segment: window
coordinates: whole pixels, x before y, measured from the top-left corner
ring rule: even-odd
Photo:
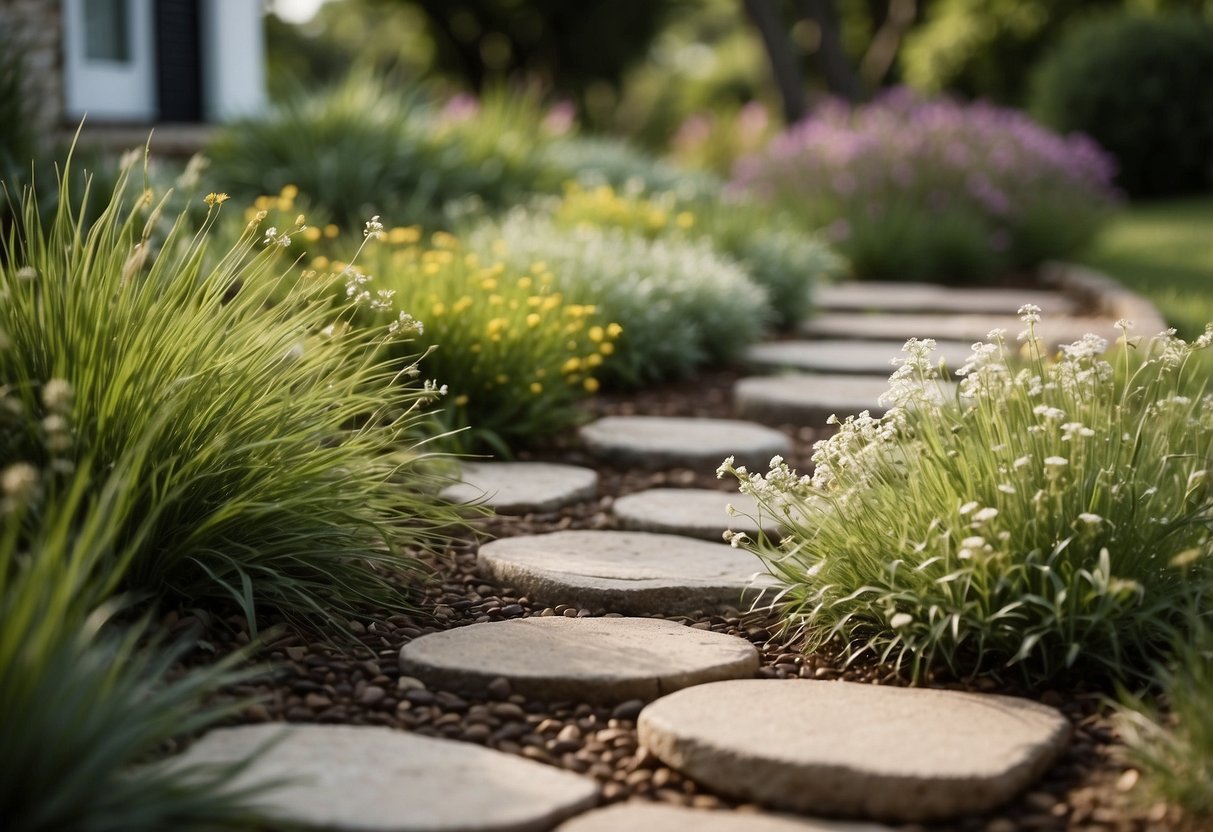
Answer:
[[[85,58],[91,61],[105,61],[121,63],[129,63],[131,59],[129,24],[128,0],[84,0],[85,44]]]

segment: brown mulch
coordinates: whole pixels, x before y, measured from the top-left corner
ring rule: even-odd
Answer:
[[[338,649],[330,642],[308,640],[281,627],[263,637],[267,644],[258,657],[278,667],[274,679],[232,691],[265,697],[240,717],[245,722],[281,721],[380,725],[427,735],[477,743],[594,777],[602,784],[603,803],[638,798],[706,808],[755,809],[712,794],[662,764],[637,744],[636,720],[642,702],[626,702],[612,708],[573,702],[542,702],[511,693],[507,680],[499,679],[477,699],[431,688],[399,673],[396,658],[402,645],[424,634],[474,623],[537,615],[596,616],[608,611],[536,604],[513,589],[482,580],[475,571],[475,540],[462,540],[441,558],[428,558],[438,580],[427,590],[418,615],[368,615],[368,623],[352,623],[361,647]],[[1028,696],[1059,708],[1073,723],[1073,741],[1066,755],[1027,792],[996,812],[944,824],[900,827],[977,832],[1013,832],[1017,830],[1168,830],[1181,828],[1180,820],[1163,805],[1148,802],[1136,787],[1136,772],[1126,766],[1101,694],[1078,685],[1069,689],[1033,691],[998,687],[984,679],[974,689]],[[501,537],[569,529],[611,529],[616,525],[610,510],[615,497],[656,486],[731,487],[712,473],[681,469],[645,472],[602,466],[565,440],[522,456],[596,467],[600,475],[599,496],[554,513],[490,518],[480,524],[489,535]],[[805,656],[782,638],[776,621],[726,609],[673,618],[689,625],[747,638],[761,650],[763,678],[843,679],[868,683],[905,684],[887,668],[871,664],[843,667],[837,656],[821,652]],[[590,405],[590,415],[731,416],[731,387],[741,373],[723,369],[687,382],[626,395],[603,394]],[[783,426],[796,442],[789,462],[802,471],[808,467],[812,443],[823,435],[811,427]],[[232,617],[227,628],[209,627],[207,636],[220,652],[248,640],[240,617]],[[172,613],[165,622],[173,630],[199,625],[197,619]],[[964,689],[962,684],[934,678],[930,684]]]

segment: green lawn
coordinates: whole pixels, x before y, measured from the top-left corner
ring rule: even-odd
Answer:
[[[1112,221],[1083,260],[1151,299],[1182,337],[1191,338],[1203,331],[1206,322],[1213,321],[1213,199],[1213,195],[1172,201],[1143,203],[1129,206]]]

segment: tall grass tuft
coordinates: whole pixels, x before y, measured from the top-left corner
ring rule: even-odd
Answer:
[[[816,445],[813,475],[799,477],[777,458],[765,476],[722,465],[788,529],[783,541],[733,539],[753,551],[787,587],[781,606],[789,627],[803,631],[811,647],[836,638],[854,659],[865,654],[920,675],[939,667],[959,677],[1014,674],[1034,684],[1081,670],[1116,679],[1141,672],[1209,584],[1212,573],[1209,474],[1213,453],[1213,399],[1183,395],[1188,358],[1213,342],[1213,327],[1190,346],[1166,332],[1151,344],[1132,339],[1142,358],[1135,363],[1124,348],[1118,372],[1104,356],[1106,342],[1092,334],[1048,357],[1033,334],[1040,310],[1024,306],[1026,364],[1019,365],[1000,331],[989,344],[977,344],[956,391],[943,387],[930,360],[934,342],[910,341],[886,399],[887,415],[846,417],[836,435]]]
[[[338,621],[368,603],[400,608],[406,599],[389,578],[392,569],[419,574],[409,547],[442,545],[454,511],[432,496],[439,487],[419,445],[426,391],[407,381],[413,364],[379,358],[387,330],[355,326],[334,338],[331,326],[356,314],[353,301],[335,312],[322,282],[298,276],[285,252],[295,229],[262,228],[255,217],[230,250],[211,251],[207,240],[224,196],[208,196],[211,210],[200,228],[179,217],[160,246],[152,244],[160,208],[150,190],[128,205],[129,172],[124,172],[102,215],[85,231],[66,185],[50,230],[40,229],[34,197],[25,196],[23,231],[9,234],[0,273],[0,328],[7,342],[0,352],[0,375],[13,385],[5,394],[30,415],[0,432],[0,459],[28,459],[69,466],[87,456],[103,471],[141,443],[148,445],[149,468],[132,486],[133,517],[148,519],[135,542],[133,528],[122,531],[119,541],[137,543],[122,588],[161,597],[236,602],[252,624],[262,607],[293,617]]]
[[[207,667],[183,671],[175,667],[190,646],[185,641],[170,645],[149,636],[143,624],[117,623],[122,605],[112,596],[124,568],[137,554],[116,544],[135,509],[136,482],[146,465],[141,448],[119,459],[107,476],[84,461],[73,475],[16,461],[0,470],[0,690],[0,813],[11,832],[153,832],[164,829],[253,829],[255,792],[234,788],[235,767],[167,770],[150,764],[177,741],[222,721],[243,704],[216,697],[223,687],[249,681],[252,672],[236,668],[244,657],[237,653]]]

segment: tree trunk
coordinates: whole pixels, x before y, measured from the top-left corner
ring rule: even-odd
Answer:
[[[774,80],[781,96],[785,121],[789,124],[797,123],[807,115],[808,110],[803,80],[795,51],[777,10],[772,0],[743,0],[746,12],[759,32],[763,42]]]
[[[859,81],[843,48],[837,13],[832,0],[800,0],[798,5],[802,17],[815,22],[820,32],[820,45],[816,56],[829,90],[834,94],[848,101],[855,102],[861,97]]]

